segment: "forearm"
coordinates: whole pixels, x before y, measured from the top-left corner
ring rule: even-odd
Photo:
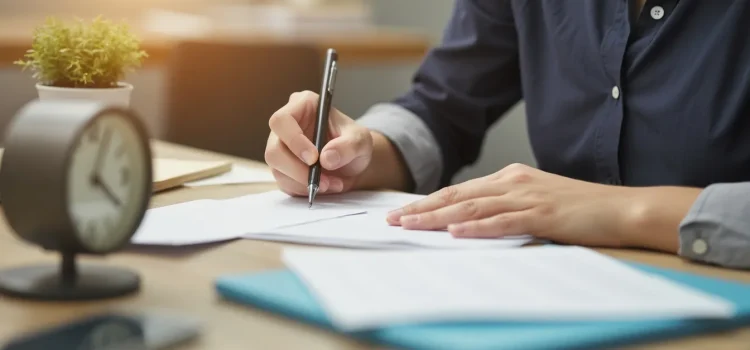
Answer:
[[[411,192],[414,186],[412,177],[406,164],[397,147],[385,136],[379,132],[371,131],[373,142],[373,152],[370,164],[360,177],[355,186],[356,190],[373,190],[388,189],[406,192]]]
[[[368,128],[373,136],[374,144],[373,158],[356,187],[360,189],[392,189],[423,194],[431,193],[437,188],[442,174],[442,168],[443,162],[439,145],[431,131],[420,118],[400,106],[389,104],[375,106],[357,121],[361,125]]]
[[[676,254],[679,249],[679,227],[681,222],[690,210],[701,191],[699,188],[676,187],[647,187],[643,188],[627,188],[630,206],[623,208],[624,218],[622,222],[620,235],[624,243],[630,247],[657,250]]]
[[[750,182],[712,184],[705,189],[668,187],[633,189],[629,193],[634,197],[628,213],[621,233],[627,246],[659,250],[677,254],[686,259],[725,267],[750,269]]]

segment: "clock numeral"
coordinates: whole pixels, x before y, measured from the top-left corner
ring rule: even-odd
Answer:
[[[87,139],[82,137],[82,138],[79,139],[76,146],[76,150],[78,150],[84,147],[85,147],[88,142]],[[77,151],[74,155],[74,157],[79,157],[80,155]]]
[[[121,183],[123,186],[128,184],[130,179],[129,180],[130,174],[129,169],[125,167],[124,167],[120,169],[120,175]]]
[[[100,128],[99,124],[96,124],[92,125],[88,134],[89,141],[92,142],[96,142],[99,140],[99,136]]]
[[[120,159],[125,153],[125,149],[123,144],[121,143],[116,147],[115,151],[114,156],[116,159]]]

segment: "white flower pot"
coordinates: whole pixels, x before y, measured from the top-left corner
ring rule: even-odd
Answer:
[[[38,83],[36,86],[40,100],[69,99],[80,99],[101,101],[107,104],[114,105],[127,108],[130,107],[130,102],[133,85],[126,83],[119,83],[119,88],[68,88],[48,86]]]

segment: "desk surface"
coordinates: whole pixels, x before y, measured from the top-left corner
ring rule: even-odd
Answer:
[[[405,61],[419,61],[429,48],[430,42],[428,37],[421,34],[393,28],[374,28],[370,29],[338,33],[298,34],[287,34],[264,32],[256,32],[239,35],[218,35],[196,39],[240,43],[301,43],[313,45],[321,51],[321,56],[330,47],[336,48],[340,55],[346,58],[347,64],[376,64]],[[25,19],[5,18],[0,15],[0,68],[12,65],[13,62],[22,58],[26,51],[30,48],[33,28],[44,20],[40,19]],[[173,37],[140,31],[135,27],[134,32],[143,38],[142,48],[150,55],[144,62],[144,66],[156,66],[164,64],[168,58],[171,50],[180,40]]]
[[[115,300],[82,304],[38,303],[14,300],[0,296],[0,344],[19,333],[57,324],[85,315],[98,313],[106,309],[146,310],[153,309],[173,309],[195,315],[203,319],[205,326],[201,339],[183,349],[222,349],[257,348],[356,349],[369,347],[340,336],[273,315],[220,301],[213,289],[213,283],[216,277],[223,274],[281,268],[280,250],[285,244],[246,240],[241,240],[207,248],[192,250],[179,249],[158,251],[129,251],[106,258],[101,263],[128,266],[140,272],[143,280],[142,291],[136,296]],[[750,282],[750,273],[692,264],[664,254],[637,251],[601,250],[613,256],[675,269]],[[152,207],[160,206],[202,198],[226,198],[275,189],[272,184],[257,184],[198,188],[182,188],[155,195],[152,200]],[[4,219],[0,220],[0,269],[30,263],[55,262],[57,257],[20,242],[11,234]],[[662,344],[653,344],[647,349],[725,349],[746,348],[750,342],[750,329],[714,335],[681,339]],[[264,166],[256,163],[195,149],[154,141],[154,151],[157,156],[205,160],[228,159],[250,166]]]

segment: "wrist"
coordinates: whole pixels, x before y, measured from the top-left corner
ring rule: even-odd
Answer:
[[[378,132],[373,131],[369,131],[373,141],[373,149],[372,158],[367,168],[359,175],[355,184],[355,189],[360,190],[382,190],[387,189],[408,192],[413,187],[411,184],[412,180],[408,168],[397,147],[384,135]]]
[[[676,253],[679,248],[679,224],[687,214],[700,193],[703,189],[697,188],[663,186],[665,187],[658,187],[627,188],[626,203],[621,211],[620,230],[619,235],[626,247],[641,248]]]

